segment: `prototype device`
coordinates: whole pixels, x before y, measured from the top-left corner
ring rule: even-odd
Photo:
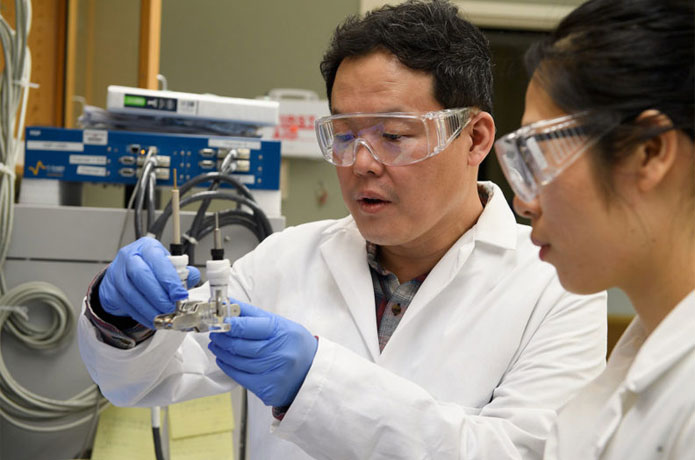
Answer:
[[[240,315],[240,305],[229,302],[228,293],[228,282],[231,271],[231,266],[229,260],[224,258],[224,251],[221,244],[221,235],[219,225],[219,215],[215,213],[214,246],[211,251],[212,259],[206,262],[206,272],[210,286],[211,295],[208,302],[183,300],[176,302],[176,309],[172,313],[157,315],[154,319],[155,329],[175,330],[185,332],[224,332],[230,329],[229,323],[225,322],[225,318],[232,317]],[[174,233],[170,248],[171,254],[169,258],[176,269],[185,288],[187,283],[188,271],[188,256],[183,254],[179,221],[179,192],[175,185],[172,194],[172,214]]]

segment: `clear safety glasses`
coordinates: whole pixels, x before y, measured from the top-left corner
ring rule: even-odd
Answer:
[[[505,176],[517,196],[522,200],[528,202],[533,200],[537,195],[540,187],[549,183],[578,158],[583,153],[596,143],[601,136],[589,136],[581,123],[586,119],[587,113],[581,113],[548,120],[543,120],[523,127],[498,139],[495,143],[496,154]]]
[[[415,163],[436,155],[445,149],[458,135],[470,120],[471,108],[458,108],[430,112],[422,114],[401,112],[387,113],[356,113],[327,116],[316,120],[315,125],[318,142],[323,155],[327,161],[337,166],[351,166],[355,161],[359,147],[365,147],[376,160],[386,165],[399,166]]]

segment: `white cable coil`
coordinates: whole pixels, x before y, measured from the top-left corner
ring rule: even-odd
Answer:
[[[74,329],[75,319],[72,307],[64,294],[57,287],[41,282],[25,283],[8,291],[3,270],[10,243],[13,226],[15,191],[15,170],[22,142],[29,88],[37,86],[30,83],[31,61],[27,42],[31,21],[31,5],[29,0],[15,0],[15,17],[16,31],[12,29],[7,21],[0,14],[0,34],[4,63],[0,85],[0,305],[13,306],[24,306],[32,302],[39,302],[51,308],[54,317],[47,329],[38,329],[25,319],[20,312],[3,309],[0,313],[0,335],[5,329],[28,347],[40,350],[52,349],[70,337]],[[15,381],[6,366],[0,348],[0,416],[19,428],[41,432],[62,431],[95,419],[96,413],[108,404],[101,396],[97,387],[93,385],[68,400],[58,400],[38,395],[28,390]]]
[[[13,425],[28,430],[45,432],[65,430],[79,425],[88,421],[94,417],[95,405],[101,410],[108,404],[102,398],[96,386],[92,386],[72,397],[65,400],[59,400],[38,395],[18,384],[11,375],[0,352],[0,414]],[[0,305],[26,305],[32,302],[38,302],[51,308],[53,314],[52,320],[47,328],[43,329],[36,328],[19,313],[6,310],[0,310],[0,337],[5,328],[28,347],[39,350],[53,349],[59,346],[72,336],[75,323],[75,315],[69,301],[62,292],[50,284],[42,282],[29,282],[16,287],[0,297]],[[68,421],[49,425],[44,422],[69,417]],[[78,420],[73,419],[82,415]]]

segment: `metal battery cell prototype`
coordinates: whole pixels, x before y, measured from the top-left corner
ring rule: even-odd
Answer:
[[[155,317],[154,322],[155,329],[174,330],[185,332],[227,332],[231,326],[223,320],[227,317],[239,316],[240,312],[240,308],[238,304],[230,303],[225,295],[222,295],[221,291],[217,291],[218,294],[214,300],[206,302],[200,301],[183,301],[177,302],[176,310],[172,313],[159,315]]]
[[[225,322],[225,318],[232,317],[240,315],[240,305],[229,302],[228,293],[228,282],[231,271],[231,265],[228,259],[224,259],[224,253],[221,242],[221,233],[219,227],[219,217],[216,212],[215,217],[213,259],[206,262],[206,273],[210,286],[210,297],[207,302],[185,300],[176,302],[176,310],[172,313],[155,316],[154,323],[155,329],[176,330],[186,332],[227,332],[231,325]],[[179,200],[178,191],[175,187],[172,191],[172,216],[174,224],[174,241],[172,248],[180,244],[180,230],[177,224],[179,217]],[[177,271],[185,287],[188,273],[187,266],[189,258],[185,255],[174,255],[169,256]]]

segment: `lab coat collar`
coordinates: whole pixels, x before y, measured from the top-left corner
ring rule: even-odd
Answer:
[[[639,393],[645,390],[686,354],[695,349],[695,300],[695,291],[692,291],[668,314],[651,334],[647,337],[639,351],[626,377],[627,388],[632,392]],[[643,327],[640,321],[637,317],[625,333],[627,339],[635,335],[639,335]]]
[[[336,222],[325,229],[319,249],[326,264],[342,296],[345,301],[367,349],[373,360],[376,360],[380,353],[376,326],[375,301],[371,276],[367,260],[366,241],[361,235],[353,218],[349,216]]]
[[[377,360],[380,354],[376,324],[375,305],[372,282],[367,261],[366,241],[361,235],[352,217],[348,216],[327,227],[324,231],[320,251],[349,309],[367,347],[373,359]],[[412,320],[418,310],[450,282],[466,261],[473,249],[475,241],[507,249],[515,249],[517,242],[517,224],[500,188],[492,182],[481,182],[477,184],[489,195],[487,202],[476,224],[459,238],[432,270],[409,306],[410,313],[403,318],[400,328]]]
[[[518,239],[517,224],[500,188],[492,182],[478,182],[479,191],[487,195],[487,202],[477,222],[457,240],[454,244],[432,269],[422,284],[409,306],[407,313],[401,320],[398,327],[392,336],[390,342],[401,339],[402,332],[407,330],[409,324],[417,321],[418,316],[426,311],[426,306],[431,304],[432,300],[448,286],[463,268],[475,248],[481,248],[480,243],[503,249],[516,249]],[[387,344],[382,353],[382,359],[387,359],[392,348]]]
[[[514,214],[508,205],[501,189],[492,182],[486,181],[484,182],[478,182],[479,189],[483,189],[488,196],[487,203],[478,219],[477,223],[469,231],[474,231],[474,240],[507,249],[515,249],[517,245],[517,241],[518,236]]]

